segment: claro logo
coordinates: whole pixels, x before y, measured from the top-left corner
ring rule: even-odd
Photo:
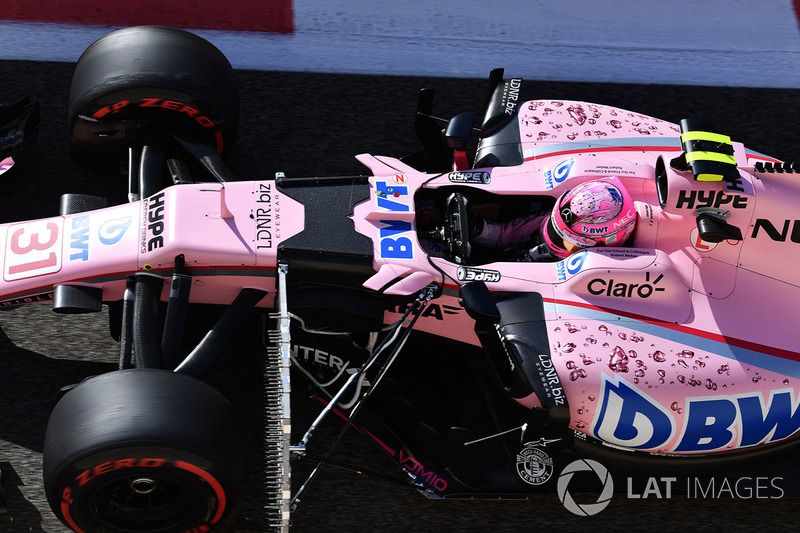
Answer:
[[[598,296],[603,295],[612,297],[627,298],[639,298],[646,299],[652,296],[656,292],[663,292],[665,288],[657,286],[663,278],[663,274],[659,274],[655,279],[651,281],[651,274],[647,271],[644,283],[633,283],[619,282],[612,279],[595,278],[588,282],[587,289],[590,294]]]

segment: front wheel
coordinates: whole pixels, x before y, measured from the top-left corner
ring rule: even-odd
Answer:
[[[206,531],[219,522],[230,508],[239,484],[240,455],[232,407],[217,391],[200,381],[185,375],[154,369],[133,369],[108,373],[88,379],[66,394],[53,409],[47,428],[44,450],[44,483],[48,501],[53,511],[64,524],[76,531],[163,532],[172,531]]]
[[[235,72],[225,56],[214,45],[197,35],[180,29],[155,26],[137,26],[117,30],[102,37],[87,48],[77,62],[71,83],[69,105],[72,157],[79,165],[91,171],[116,174],[127,160],[129,147],[136,143],[134,131],[147,134],[169,130],[210,146],[223,155],[228,154],[236,138],[239,116],[239,102]]]

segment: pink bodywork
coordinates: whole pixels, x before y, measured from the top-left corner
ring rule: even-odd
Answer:
[[[103,287],[103,301],[121,300],[127,277],[138,272],[148,272],[166,277],[162,297],[166,301],[170,291],[170,277],[177,254],[183,254],[194,277],[190,301],[194,303],[230,303],[243,287],[259,288],[271,292],[259,305],[273,307],[277,246],[279,242],[301,231],[303,226],[303,206],[276,190],[273,181],[187,185],[169,188],[142,201],[85,213],[3,225],[0,231],[0,244],[3,250],[3,278],[0,306],[11,306],[34,301],[50,300],[53,285],[67,282]]]
[[[795,307],[800,299],[800,218],[793,214],[800,194],[800,179],[789,173],[755,173],[756,161],[776,161],[733,143],[741,180],[734,189],[722,182],[700,182],[671,168],[669,162],[681,152],[677,125],[615,108],[571,101],[534,101],[521,104],[518,116],[524,160],[522,165],[482,169],[491,173],[491,182],[465,185],[501,194],[538,194],[556,197],[577,183],[598,177],[618,175],[634,200],[639,221],[629,247],[591,249],[554,263],[490,263],[480,267],[501,274],[487,281],[490,291],[537,292],[543,296],[552,358],[570,405],[573,428],[620,448],[677,454],[713,453],[785,439],[800,430],[800,414],[795,396],[800,372],[800,353],[792,333]],[[121,299],[128,275],[146,271],[166,277],[163,296],[166,300],[175,256],[182,253],[193,275],[192,302],[229,303],[243,286],[270,291],[259,305],[273,306],[278,244],[303,230],[303,205],[277,190],[273,181],[175,186],[142,201],[92,212],[0,226],[3,280],[0,286],[0,306],[48,300],[54,284],[77,283],[102,287],[105,302]],[[458,303],[458,287],[465,282],[457,264],[425,255],[414,230],[416,189],[452,186],[449,174],[424,174],[393,158],[362,155],[357,158],[371,170],[371,197],[353,208],[355,229],[373,240],[375,274],[364,286],[396,295],[415,294],[433,281],[444,285],[444,291],[417,323],[419,329],[474,345],[478,343],[471,320]],[[710,243],[698,239],[695,217],[698,209],[729,212],[727,222],[741,229],[745,240]],[[662,156],[669,186],[665,206],[660,206],[655,183],[656,163]],[[395,322],[403,309],[389,309],[385,321]],[[533,396],[516,399],[525,406],[539,405]]]
[[[800,430],[800,413],[795,396],[800,372],[800,352],[791,330],[800,290],[796,265],[800,260],[800,231],[793,231],[800,179],[791,174],[755,172],[754,163],[777,160],[746,151],[740,143],[733,143],[741,180],[733,191],[723,182],[700,182],[669,167],[670,160],[681,154],[678,125],[607,106],[566,101],[532,101],[520,105],[519,120],[525,162],[520,166],[491,168],[491,183],[471,185],[500,194],[548,194],[556,197],[577,183],[601,176],[619,176],[634,199],[639,221],[629,248],[599,248],[579,253],[559,263],[493,263],[479,266],[502,275],[486,283],[492,291],[534,291],[544,297],[551,353],[569,402],[573,428],[618,447],[664,453],[711,453],[782,440]],[[358,205],[353,216],[358,230],[374,239],[378,274],[366,285],[378,288],[397,278],[386,292],[410,293],[439,278],[438,268],[447,275],[440,309],[458,309],[459,266],[435,257],[430,263],[412,234],[414,260],[381,260],[381,230],[389,219],[414,220],[413,189],[452,185],[447,174],[432,179],[392,159],[359,156],[377,177],[373,181],[406,186],[409,192],[394,199],[409,206],[409,212],[382,210],[375,201]],[[741,229],[745,240],[710,243],[699,240],[695,217],[699,209],[729,211],[727,222]],[[474,344],[478,342],[465,312],[449,312],[421,318],[419,328]],[[669,185],[665,207],[661,208],[656,192],[655,165],[662,155]],[[528,407],[540,404],[533,396],[517,400]]]

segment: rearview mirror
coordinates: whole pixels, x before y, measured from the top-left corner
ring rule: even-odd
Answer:
[[[445,133],[446,142],[448,147],[458,151],[465,151],[468,139],[472,131],[476,113],[474,112],[466,112],[455,116],[449,120]]]

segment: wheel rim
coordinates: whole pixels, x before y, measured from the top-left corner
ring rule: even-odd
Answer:
[[[221,520],[235,496],[239,481],[240,449],[231,405],[212,387],[194,378],[165,370],[133,369],[102,374],[86,380],[63,397],[53,409],[46,432],[43,459],[44,483],[51,508],[67,526],[77,531],[159,532],[205,530]]]
[[[135,532],[142,531],[173,531],[189,516],[196,516],[196,508],[195,499],[199,497],[184,481],[174,477],[150,473],[143,475],[127,475],[111,479],[99,487],[92,496],[90,507],[98,522],[114,530]]]

